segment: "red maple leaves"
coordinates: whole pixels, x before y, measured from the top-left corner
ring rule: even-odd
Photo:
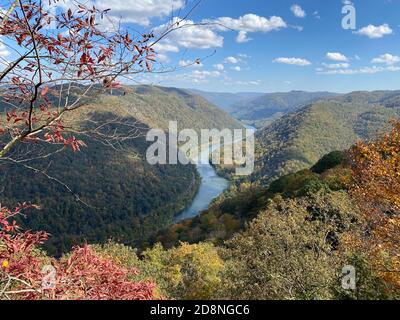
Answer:
[[[48,239],[48,234],[44,232],[21,232],[17,223],[15,217],[22,214],[23,210],[39,207],[25,203],[20,205],[15,210],[10,210],[4,207],[0,207],[0,299],[7,298],[36,300],[41,299],[74,300],[147,300],[154,299],[155,284],[148,282],[132,282],[131,277],[137,274],[138,270],[125,268],[114,262],[98,256],[90,246],[76,247],[68,259],[64,258],[59,260],[41,255],[38,250],[39,246]],[[44,286],[47,275],[44,271],[46,266],[54,270],[52,286]]]

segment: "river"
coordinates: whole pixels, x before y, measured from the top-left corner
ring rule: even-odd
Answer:
[[[174,219],[175,224],[187,219],[193,218],[197,216],[208,208],[214,199],[221,195],[223,192],[229,188],[230,182],[226,179],[218,176],[213,166],[208,163],[208,157],[209,153],[205,149],[201,154],[201,159],[200,164],[196,165],[199,174],[201,178],[201,183],[198,192],[193,201],[191,205]],[[246,126],[247,129],[251,129],[255,130],[255,127]],[[215,151],[215,148],[211,148],[211,151]],[[203,161],[205,157],[207,161]]]
[[[174,223],[178,223],[184,220],[189,219],[195,217],[208,208],[211,202],[215,199],[227,189],[228,189],[230,182],[226,179],[218,176],[214,168],[209,164],[197,164],[197,170],[201,178],[201,183],[198,192],[195,197],[191,205],[185,210],[181,213],[175,218]],[[209,154],[206,149],[202,154],[202,156]]]

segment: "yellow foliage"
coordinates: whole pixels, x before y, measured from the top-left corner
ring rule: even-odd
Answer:
[[[352,152],[354,184],[352,188],[352,193],[358,201],[359,206],[364,214],[365,227],[357,239],[353,237],[350,241],[354,246],[369,254],[373,265],[377,273],[395,290],[400,288],[400,122],[393,121],[393,128],[390,133],[375,141],[368,143],[358,143]]]

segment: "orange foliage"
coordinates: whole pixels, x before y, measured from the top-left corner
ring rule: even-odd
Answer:
[[[358,239],[353,239],[353,243],[360,247],[371,256],[372,263],[377,272],[389,285],[400,288],[400,122],[394,120],[392,131],[376,141],[368,143],[358,143],[352,152],[354,185],[352,189],[352,193],[364,215],[365,228]]]

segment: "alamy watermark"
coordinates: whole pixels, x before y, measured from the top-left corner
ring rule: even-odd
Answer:
[[[356,22],[357,22],[356,17],[356,9],[354,5],[351,1],[345,0],[344,5],[342,9],[342,13],[344,16],[342,19],[342,28],[346,30],[355,30],[357,25]]]
[[[342,282],[341,284],[343,289],[348,291],[351,290],[356,290],[356,271],[355,267],[350,265],[347,265],[343,267],[342,272],[343,277],[342,278]]]
[[[196,130],[192,129],[184,129],[178,132],[178,125],[176,121],[170,121],[168,134],[160,129],[153,129],[148,132],[146,138],[147,142],[155,142],[147,149],[146,158],[149,164],[153,165],[180,164],[186,165],[190,163],[204,165],[211,163],[213,165],[223,165],[235,166],[236,175],[241,176],[251,175],[254,170],[255,136],[255,129],[204,129],[200,131],[200,137]]]

